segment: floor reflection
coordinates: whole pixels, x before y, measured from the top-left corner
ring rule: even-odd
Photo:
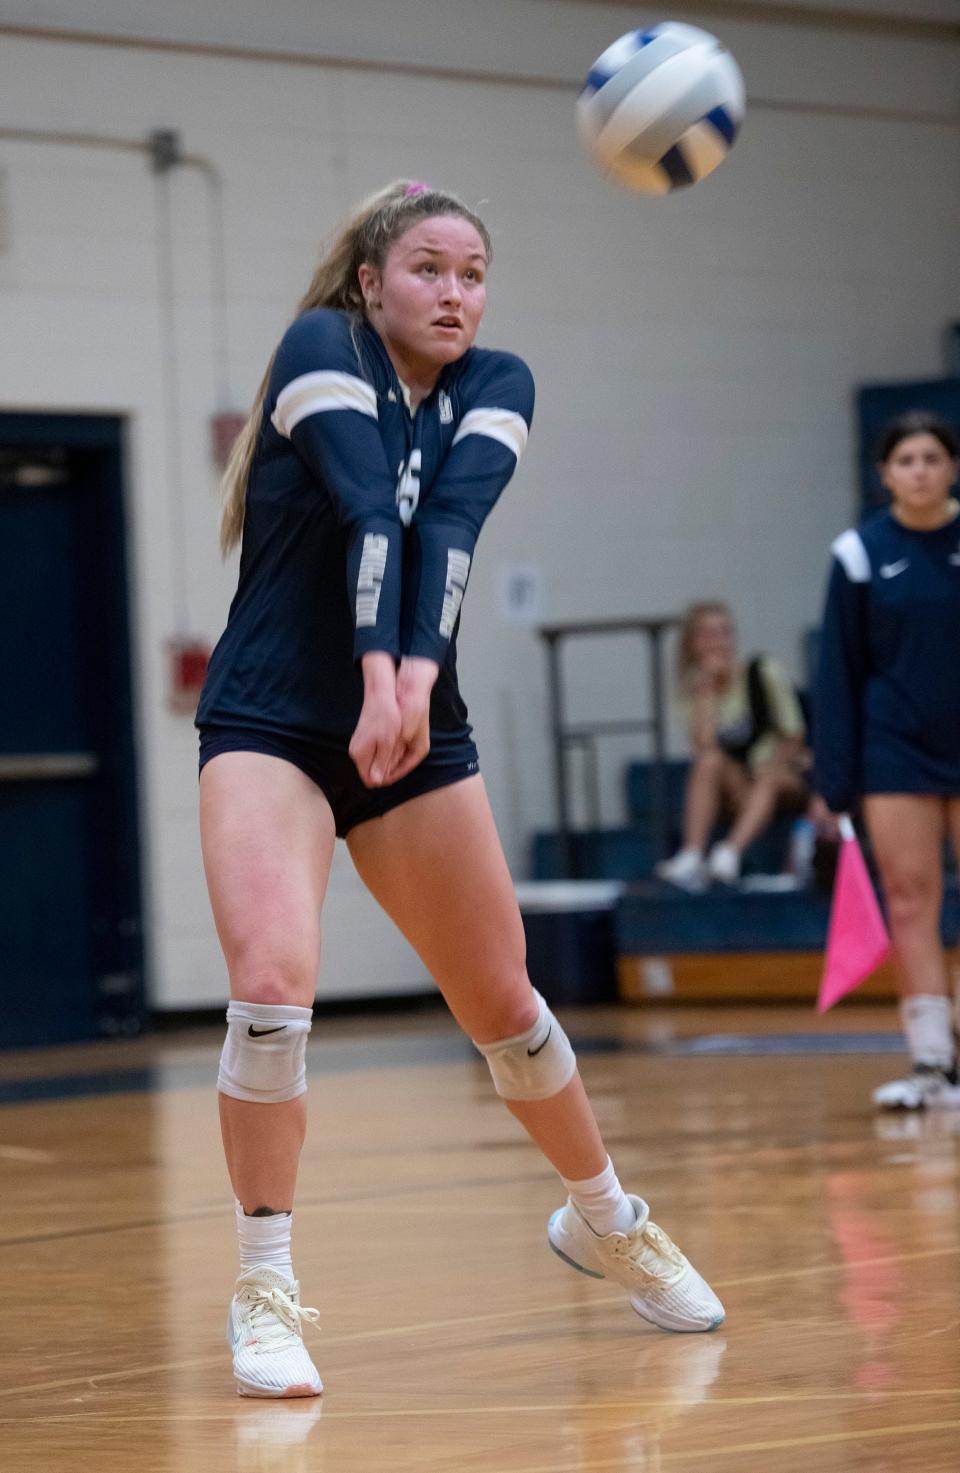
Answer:
[[[676,1429],[691,1411],[705,1402],[716,1380],[726,1348],[726,1336],[716,1333],[653,1338],[634,1356],[629,1380],[621,1373],[608,1402],[598,1393],[591,1411],[604,1414],[589,1421],[582,1413],[565,1421],[563,1449],[557,1460],[563,1468],[616,1468],[618,1473],[661,1473],[663,1436]],[[629,1407],[630,1384],[638,1402],[634,1410]]]
[[[234,1423],[235,1473],[309,1473],[322,1473],[325,1467],[323,1440],[310,1436],[318,1428],[323,1408],[323,1397],[272,1401],[260,1401],[238,1398]]]

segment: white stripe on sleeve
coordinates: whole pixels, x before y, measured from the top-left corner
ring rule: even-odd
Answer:
[[[440,636],[448,639],[451,637],[465,592],[471,561],[470,555],[466,552],[458,549],[450,548],[448,552],[446,585],[439,627]]]
[[[356,628],[376,628],[382,584],[384,580],[389,548],[388,538],[382,534],[366,533],[364,537],[356,593]]]
[[[498,441],[508,448],[518,460],[527,442],[528,430],[526,422],[519,413],[500,408],[477,408],[468,412],[461,421],[452,442],[453,446],[470,434],[485,435]]]
[[[834,540],[831,550],[843,566],[848,579],[855,583],[866,583],[870,581],[871,569],[868,553],[860,535],[855,529],[849,529]]]
[[[278,396],[276,408],[271,417],[272,424],[282,436],[289,439],[292,430],[301,420],[315,413],[342,410],[351,410],[362,413],[376,420],[378,416],[376,393],[372,386],[359,377],[333,370],[322,370],[301,375],[287,384]]]

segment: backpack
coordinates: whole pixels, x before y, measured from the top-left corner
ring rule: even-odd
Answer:
[[[750,659],[746,670],[749,716],[726,730],[717,732],[717,744],[730,756],[740,762],[745,762],[750,749],[766,735],[778,729],[771,710],[769,698],[762,672],[763,655],[755,655]],[[802,693],[794,687],[794,693],[800,706],[806,728],[809,734],[809,719],[806,699]]]

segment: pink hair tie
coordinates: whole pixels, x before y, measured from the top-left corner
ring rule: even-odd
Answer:
[[[407,186],[404,192],[404,198],[409,198],[429,191],[429,187],[426,183],[418,182],[413,182]]]

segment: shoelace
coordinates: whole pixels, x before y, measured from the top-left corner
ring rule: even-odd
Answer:
[[[250,1326],[257,1340],[255,1353],[263,1353],[282,1349],[292,1335],[300,1338],[300,1321],[306,1321],[314,1325],[319,1323],[319,1311],[314,1308],[300,1306],[279,1288],[247,1290],[240,1302],[248,1312]]]
[[[622,1243],[615,1243],[614,1250],[618,1256],[624,1257],[648,1277],[667,1288],[677,1282],[683,1274],[686,1266],[681,1251],[658,1225],[648,1221],[641,1232],[629,1236]]]

